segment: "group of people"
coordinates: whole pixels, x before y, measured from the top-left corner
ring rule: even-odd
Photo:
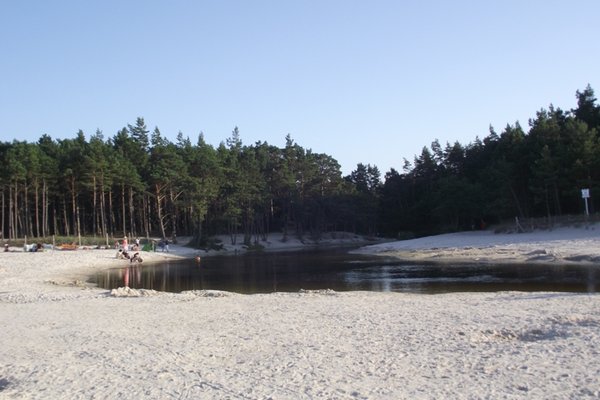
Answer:
[[[141,257],[138,252],[136,252],[132,255],[127,251],[119,248],[116,255],[117,259],[127,259],[132,263],[137,262],[141,262],[143,261]]]
[[[118,250],[116,255],[117,259],[128,259],[132,263],[141,263],[143,260],[139,254],[140,246],[140,242],[139,238],[135,238],[135,243],[131,249],[129,245],[127,235],[123,239],[121,244],[117,241],[115,244],[115,246]],[[135,253],[132,255],[130,254],[130,250],[133,252]]]
[[[120,243],[118,240],[115,243],[115,247],[117,250],[116,258],[121,259],[128,259],[132,262],[142,262],[142,258],[140,257],[139,252],[141,250],[140,243],[140,239],[136,238],[134,244],[130,246],[126,235]],[[169,252],[169,245],[170,243],[168,239],[164,238],[158,242],[158,247],[161,251],[165,252]],[[129,254],[133,251],[133,255]],[[157,242],[153,242],[153,246],[154,244]]]
[[[121,249],[124,251],[137,251],[141,250],[140,243],[140,239],[136,238],[134,243],[133,245],[129,245],[127,236],[124,236],[124,237],[120,244],[118,240],[115,243],[115,248],[117,249]]]

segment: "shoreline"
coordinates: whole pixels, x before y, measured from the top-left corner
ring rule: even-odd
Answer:
[[[32,253],[17,252],[0,254],[0,382],[0,397],[27,399],[66,398],[79,399],[98,398],[269,399],[325,398],[330,399],[371,399],[502,398],[531,399],[600,397],[600,294],[535,292],[457,293],[429,295],[388,292],[349,292],[315,291],[247,295],[213,291],[190,291],[177,294],[151,291],[110,291],[89,286],[76,277],[127,264],[115,258],[115,250],[79,250]],[[549,235],[518,244],[520,251],[530,246],[569,256],[580,254],[598,239],[564,230],[558,243]],[[445,249],[448,255],[465,254],[465,234],[445,236],[382,244],[374,249],[400,250]],[[195,255],[180,246],[171,246],[172,253],[144,253],[144,263]],[[491,236],[477,239],[490,257],[511,243],[490,244]],[[463,244],[452,250],[451,243]]]

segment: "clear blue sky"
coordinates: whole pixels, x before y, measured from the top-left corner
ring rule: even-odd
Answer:
[[[80,128],[88,137],[100,128],[106,139],[141,115],[151,130],[157,125],[164,136],[174,141],[180,130],[195,143],[199,132],[203,130],[207,142],[216,146],[238,125],[244,145],[260,141],[283,147],[287,133],[301,146],[335,157],[346,175],[360,162],[377,165],[383,174],[393,167],[401,171],[404,157],[410,160],[437,137],[441,143],[459,141],[464,144],[487,135],[490,123],[498,131],[518,120],[524,128],[539,109],[552,104],[566,110],[576,107],[575,92],[590,84],[600,96],[600,1],[509,0],[505,1],[352,1],[348,0],[198,1],[60,1],[3,1],[0,6],[0,141],[37,141],[44,132],[56,139],[73,138]]]

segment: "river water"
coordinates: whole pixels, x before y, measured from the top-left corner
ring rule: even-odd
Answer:
[[[445,264],[412,263],[384,257],[349,254],[347,248],[321,251],[285,252],[270,252],[231,256],[204,257],[199,263],[194,260],[170,261],[159,264],[138,265],[105,271],[91,278],[98,286],[109,289],[125,286],[171,292],[179,292],[189,290],[222,290],[246,294],[278,292],[296,292],[300,290],[332,289],[336,291],[390,291],[434,294],[439,293],[474,291],[542,291],[595,292],[600,291],[600,265],[549,265],[531,264],[509,265]]]

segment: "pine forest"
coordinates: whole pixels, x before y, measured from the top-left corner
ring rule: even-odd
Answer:
[[[78,131],[73,139],[56,140],[45,134],[35,143],[20,141],[0,142],[0,222],[2,239],[45,238],[55,235],[107,238],[130,236],[175,238],[179,236],[193,237],[193,244],[201,247],[215,234],[228,234],[234,242],[239,236],[248,244],[258,244],[273,232],[316,238],[326,232],[341,231],[398,238],[469,229],[474,229],[520,218],[552,218],[583,213],[582,188],[590,190],[589,212],[594,213],[595,198],[600,196],[600,108],[589,84],[585,90],[576,92],[577,108],[566,111],[552,105],[541,109],[528,122],[527,131],[518,122],[497,132],[492,126],[481,140],[478,136],[469,144],[432,142],[411,160],[397,160],[402,170],[390,169],[382,177],[377,165],[359,164],[348,176],[343,176],[340,165],[333,156],[305,149],[288,135],[283,149],[261,142],[245,145],[237,128],[217,148],[206,143],[202,134],[193,140],[179,133],[175,142],[168,141],[156,126],[152,131],[141,117],[109,138],[97,130],[87,141],[85,132]]]

